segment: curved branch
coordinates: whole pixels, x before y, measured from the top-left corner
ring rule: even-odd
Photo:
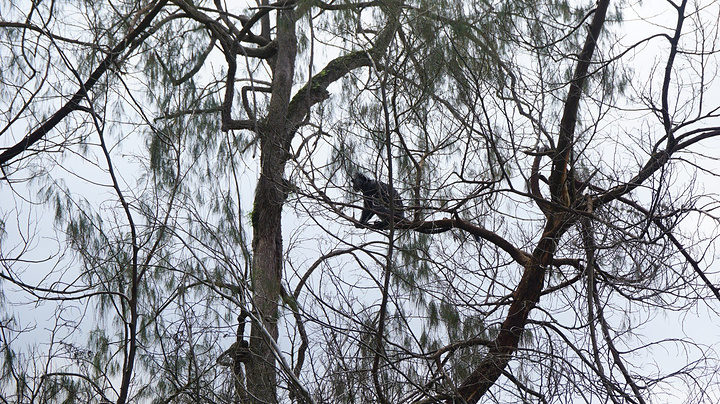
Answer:
[[[312,106],[327,99],[330,95],[327,89],[329,85],[345,76],[349,72],[358,68],[371,66],[371,59],[368,52],[364,51],[357,51],[341,56],[329,62],[323,70],[312,77],[304,87],[300,89],[290,102],[288,113],[288,119],[295,131],[304,121]]]
[[[640,170],[637,175],[624,184],[618,185],[608,190],[593,187],[594,190],[598,190],[603,192],[593,199],[594,206],[600,206],[615,200],[622,200],[623,196],[629,193],[638,187],[658,170],[668,162],[674,153],[687,148],[695,144],[704,140],[720,136],[720,128],[713,127],[699,130],[696,130],[678,137],[672,146],[666,149],[654,152],[646,163]]]
[[[380,59],[396,34],[398,24],[388,24],[377,36],[374,46],[368,50],[355,51],[337,58],[329,62],[324,69],[312,77],[308,81],[306,85],[302,87],[292,99],[289,106],[287,118],[291,128],[289,132],[290,137],[303,124],[312,106],[329,98],[329,93],[327,89],[329,85],[342,78],[351,71],[361,67],[379,66],[376,62]],[[398,18],[395,16],[390,18]]]
[[[55,41],[64,42],[96,49],[102,48],[96,43],[87,42],[62,36],[53,33],[48,30],[33,24],[29,23],[16,22],[0,21],[0,28],[15,28],[33,31],[45,36]]]
[[[544,155],[547,155],[548,150],[542,146],[535,154],[531,169],[531,174],[529,180],[529,186],[531,194],[541,211],[547,216],[549,216],[552,209],[551,204],[546,201],[541,192],[539,187],[539,183],[541,176],[539,172],[539,167],[540,161]]]
[[[477,238],[481,238],[495,245],[510,255],[519,265],[526,266],[531,264],[532,256],[528,253],[514,246],[511,242],[494,232],[456,217],[422,222],[400,222],[395,224],[397,229],[408,229],[427,234],[435,234],[445,232],[455,228],[468,232]]]

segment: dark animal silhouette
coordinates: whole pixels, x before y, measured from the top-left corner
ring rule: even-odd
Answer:
[[[359,220],[360,224],[355,227],[363,227],[364,224],[375,229],[385,229],[389,227],[393,215],[396,223],[405,220],[403,203],[399,193],[387,184],[371,179],[359,172],[351,179],[353,190],[362,192],[364,203],[362,212]],[[369,220],[375,215],[379,218],[373,224],[369,224]]]

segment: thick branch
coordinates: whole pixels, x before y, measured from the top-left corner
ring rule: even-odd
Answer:
[[[672,151],[663,150],[653,154],[636,176],[626,183],[612,188],[603,194],[598,196],[594,203],[596,206],[600,206],[609,202],[617,199],[629,193],[639,186],[659,169],[669,161]]]
[[[550,189],[552,201],[564,203],[569,206],[571,202],[567,189],[567,176],[572,157],[572,149],[574,142],[574,133],[577,120],[577,115],[582,94],[582,89],[587,79],[587,75],[602,27],[605,21],[606,12],[609,4],[609,0],[599,1],[582,50],[573,75],[560,124],[560,129],[556,152],[553,157],[553,167],[550,177]]]
[[[482,227],[474,225],[468,222],[458,218],[447,218],[443,219],[416,222],[406,221],[401,221],[394,223],[395,228],[415,231],[420,233],[429,234],[436,234],[449,231],[454,228],[463,230],[471,234],[476,238],[480,238],[493,244],[510,255],[512,259],[520,265],[530,265],[533,257],[528,253],[514,246],[512,243],[496,233]],[[369,229],[373,226],[367,226]]]
[[[720,136],[720,129],[716,128],[698,130],[706,132],[695,135],[698,131],[693,131],[690,138],[688,133],[678,137],[674,145],[670,148],[653,153],[645,164],[640,170],[637,175],[624,184],[618,185],[600,194],[592,203],[596,206],[600,206],[619,199],[631,192],[642,184],[646,180],[667,163],[675,152],[685,149],[699,142]]]
[[[548,265],[552,263],[558,241],[573,222],[564,214],[557,219],[549,218],[541,238],[533,252],[530,262],[525,266],[522,278],[513,294],[513,300],[497,337],[482,360],[458,388],[460,397],[454,398],[455,402],[476,403],[496,382],[503,373],[517,348],[532,309],[538,302],[542,291],[545,273]],[[596,44],[597,39],[604,23],[609,0],[599,0],[575,73],[565,105],[565,110],[562,118],[557,152],[553,158],[553,170],[550,182],[552,197],[562,199],[562,191],[568,189],[564,186],[571,157],[571,150],[581,92]]]
[[[678,52],[678,46],[685,17],[684,13],[687,1],[685,0],[676,9],[678,16],[674,37],[670,39],[670,50],[667,62],[666,63],[662,91],[662,120],[668,140],[668,147],[673,147],[675,142],[672,129],[672,121],[669,112],[669,105],[668,96],[674,62],[676,56]]]
[[[311,106],[315,104],[323,101],[329,97],[327,89],[329,85],[343,77],[352,70],[362,67],[371,66],[372,62],[369,52],[365,51],[358,51],[345,55],[341,56],[329,62],[325,68],[320,72],[312,77],[304,87],[299,90],[290,103],[288,117],[292,127],[297,128],[305,119]]]
[[[327,99],[329,95],[327,87],[344,76],[351,71],[361,67],[378,66],[376,62],[380,60],[382,56],[396,34],[397,24],[388,24],[378,35],[372,49],[357,51],[339,57],[329,62],[323,70],[312,77],[304,87],[300,89],[291,101],[288,112],[288,120],[291,127],[290,136],[300,127],[307,117],[312,106]]]

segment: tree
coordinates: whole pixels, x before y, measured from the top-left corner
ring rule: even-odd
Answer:
[[[3,202],[2,289],[10,304],[29,298],[54,307],[46,352],[22,349],[31,335],[21,314],[6,310],[2,324],[4,401],[112,400],[118,402],[378,402],[579,401],[646,402],[669,394],[703,402],[717,396],[717,360],[698,334],[679,337],[666,329],[648,343],[640,333],[644,312],[681,317],[690,307],[712,310],[720,297],[709,255],[718,226],[693,234],[688,231],[713,219],[716,198],[698,185],[715,159],[696,149],[719,135],[711,71],[717,68],[717,5],[665,4],[675,17],[670,29],[633,20],[625,25],[656,31],[626,44],[621,15],[645,10],[601,0],[581,7],[523,1],[475,4],[380,2],[262,2],[233,9],[220,2],[202,3],[158,1],[150,4],[15,5],[1,23],[5,123],[0,152],[4,194],[12,193],[13,203]],[[381,230],[360,226],[352,212],[362,206],[346,184],[357,170],[374,177],[404,195],[406,217]],[[638,353],[654,353],[656,347],[690,353],[678,370],[660,362],[655,373]],[[662,43],[662,68],[640,65],[644,45]],[[52,206],[56,235],[47,233],[42,205]],[[59,240],[49,258],[38,242],[50,236]],[[31,357],[46,365],[30,368],[18,359]]]

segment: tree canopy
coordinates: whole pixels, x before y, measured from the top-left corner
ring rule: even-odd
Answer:
[[[716,402],[720,397],[715,319],[720,305],[715,245],[720,200],[714,190],[720,167],[714,146],[720,133],[718,85],[720,10],[718,2],[504,1],[347,1],[293,0],[244,2],[157,0],[149,2],[0,2],[0,352],[0,402],[264,403],[691,402]],[[366,189],[351,181],[358,172],[367,177]]]

